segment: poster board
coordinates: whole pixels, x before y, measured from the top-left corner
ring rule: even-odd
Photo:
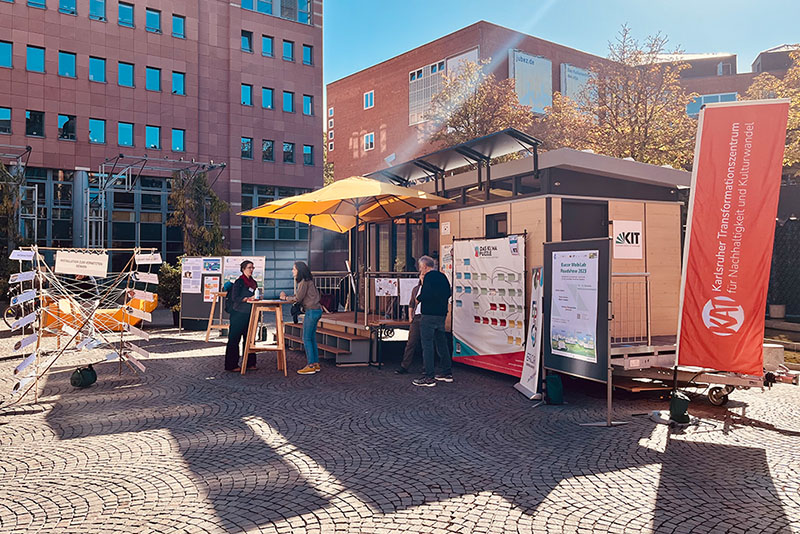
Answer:
[[[519,377],[522,372],[526,334],[525,327],[525,245],[523,236],[512,235],[503,238],[468,240],[456,240],[453,245],[453,356],[456,361]]]
[[[610,238],[600,238],[552,243],[544,243],[544,274],[543,321],[542,337],[544,344],[544,365],[546,369],[605,383],[608,377],[609,331],[610,248]]]
[[[526,340],[523,367],[520,380],[514,387],[530,399],[541,398],[540,387],[541,354],[542,344],[542,331],[543,267],[533,267],[531,271],[529,286],[531,295],[528,320],[528,335]]]

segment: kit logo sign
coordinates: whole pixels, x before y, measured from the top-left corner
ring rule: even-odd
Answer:
[[[706,328],[714,334],[720,336],[729,336],[739,331],[744,321],[744,309],[734,299],[724,296],[715,296],[707,301],[703,309],[702,318]]]
[[[614,239],[613,254],[615,259],[643,259],[643,243],[644,239],[642,225],[642,221],[613,220],[613,233]]]
[[[640,241],[640,232],[620,232],[616,237],[615,242],[620,245],[639,245]]]

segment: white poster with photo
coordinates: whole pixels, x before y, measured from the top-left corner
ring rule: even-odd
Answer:
[[[222,274],[222,257],[205,257],[201,259],[203,263],[202,268],[202,272],[205,274]]]
[[[399,283],[397,278],[375,278],[375,296],[379,297],[398,296]]]
[[[223,259],[223,275],[222,284],[229,282],[233,282],[241,276],[240,266],[243,261],[248,260],[254,262],[254,268],[253,277],[262,289],[264,285],[265,266],[266,262],[265,257],[241,256],[225,256]]]
[[[520,380],[514,387],[530,399],[541,398],[539,379],[540,373],[542,341],[541,343],[543,308],[543,267],[537,267],[532,269],[530,288],[531,288],[531,296],[528,329],[522,373]]]
[[[566,357],[593,363],[597,363],[596,338],[598,294],[598,258],[599,254],[597,250],[586,250],[582,251],[553,252],[552,287],[550,334],[552,353]]]
[[[445,275],[452,286],[453,280],[452,272],[453,274],[453,244],[441,246],[439,270]]]
[[[406,305],[410,302],[412,293],[414,288],[420,283],[419,278],[415,277],[416,278],[401,278],[399,281],[399,296],[401,305]]]
[[[192,294],[198,294],[202,292],[201,282],[202,284],[202,258],[195,258],[187,257],[182,259],[181,268],[182,273],[181,282],[181,293]]]
[[[613,220],[613,259],[643,259],[643,244],[642,221],[635,221]]]
[[[524,241],[521,236],[513,235],[505,238],[455,241],[453,250],[454,264],[453,291],[453,323],[454,357],[463,357],[468,364],[470,359],[479,359],[485,367],[519,376],[522,370],[520,362],[525,342],[525,258]]]

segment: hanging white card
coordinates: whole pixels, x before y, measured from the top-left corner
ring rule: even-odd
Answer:
[[[30,281],[34,279],[36,272],[34,271],[28,271],[24,272],[11,274],[8,282],[12,284],[21,282]]]
[[[11,304],[12,306],[26,302],[32,300],[36,297],[36,290],[27,290],[21,294],[16,296],[11,299]]]
[[[84,339],[77,345],[76,350],[81,350],[88,345],[96,341],[95,339],[88,337]]]
[[[163,263],[160,253],[155,253],[151,254],[135,254],[135,262],[139,265],[159,264]]]
[[[69,336],[73,336],[77,335],[78,331],[70,326],[66,324],[62,324],[61,327],[62,331],[68,335]]]
[[[134,280],[140,282],[158,284],[158,275],[154,273],[150,273],[134,272],[133,275]]]
[[[28,261],[32,261],[35,253],[31,250],[21,250],[17,249],[12,252],[9,257],[12,260]]]
[[[151,292],[139,290],[129,290],[129,295],[133,298],[150,302],[153,302],[155,299],[155,295]]]
[[[11,330],[13,331],[28,325],[34,322],[36,318],[36,312],[33,312],[15,321],[12,325]]]
[[[87,345],[86,346],[87,349],[90,350],[94,349],[104,344],[104,341],[95,339],[91,339]]]
[[[58,250],[56,253],[55,272],[60,274],[83,275],[104,278],[108,275],[108,269],[109,255],[105,252],[70,251]]]
[[[36,351],[28,356],[15,368],[14,373],[15,375],[21,372],[34,362],[36,359]]]
[[[119,356],[117,352],[113,352],[106,354],[105,358],[107,362],[108,361],[113,361],[117,359],[118,359]]]
[[[36,342],[38,338],[38,333],[33,333],[35,334],[30,335],[15,343],[14,347],[14,351],[18,351],[27,346],[32,344]]]
[[[151,339],[148,333],[132,325],[126,323],[125,326],[126,331],[130,333],[148,341]]]
[[[150,356],[149,352],[131,343],[126,343],[126,347],[132,351],[146,358],[149,358]]]
[[[128,361],[135,366],[141,371],[144,372],[146,371],[146,367],[133,356],[129,354],[125,356],[127,361]]]
[[[125,313],[131,316],[150,322],[151,320],[151,313],[147,312],[130,307],[125,307]]]
[[[13,392],[16,393],[21,392],[36,378],[33,376],[28,376],[20,379],[13,387]]]

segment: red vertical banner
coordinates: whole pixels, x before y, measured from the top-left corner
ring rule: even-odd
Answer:
[[[763,100],[708,105],[701,111],[693,170],[681,292],[681,308],[678,339],[678,364],[761,376],[763,372],[763,352],[764,316],[773,244],[789,105],[788,100]]]

